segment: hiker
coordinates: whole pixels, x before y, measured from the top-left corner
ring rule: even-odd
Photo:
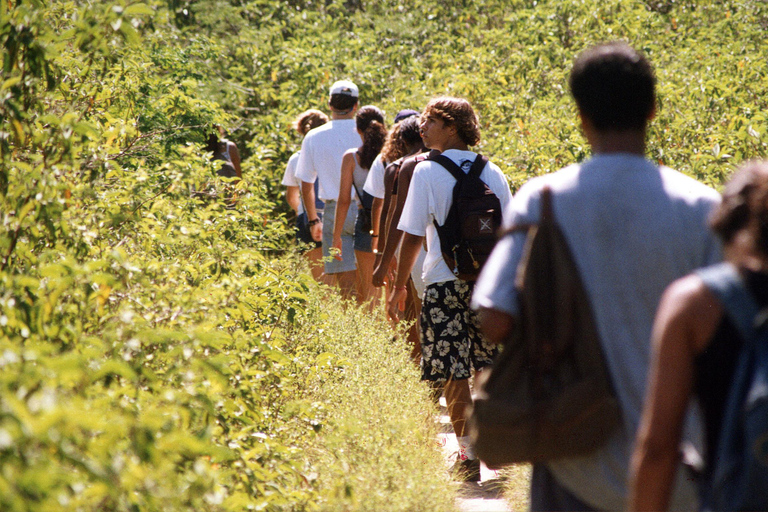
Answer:
[[[224,132],[223,128],[219,126],[215,126],[216,132],[211,132],[208,137],[205,150],[213,153],[212,160],[217,160],[222,162],[219,169],[217,171],[217,175],[230,178],[235,177],[242,180],[242,173],[240,163],[240,157],[238,149],[235,143],[224,138]]]
[[[628,506],[627,474],[631,450],[638,424],[649,361],[649,342],[654,313],[665,286],[698,267],[720,260],[719,244],[706,228],[707,215],[719,201],[718,193],[693,179],[645,158],[646,127],[655,114],[655,77],[648,59],[625,43],[612,42],[588,48],[575,61],[568,80],[584,133],[594,155],[584,162],[530,180],[517,191],[505,227],[539,222],[541,188],[551,188],[554,218],[566,238],[590,300],[607,365],[623,415],[623,423],[600,448],[585,456],[533,464],[531,484],[531,510],[621,510]],[[512,332],[518,308],[515,279],[527,236],[525,231],[501,238],[480,276],[473,297],[473,306],[479,310],[481,328],[491,341],[502,344]],[[696,503],[693,485],[678,479],[674,500],[675,508],[693,509]],[[694,423],[690,435],[699,433]]]
[[[481,336],[477,328],[475,314],[468,308],[474,282],[458,278],[444,260],[436,224],[443,227],[452,207],[454,186],[457,181],[447,167],[434,161],[426,160],[417,164],[412,177],[398,229],[404,232],[393,290],[388,303],[389,313],[396,317],[408,294],[407,283],[426,236],[428,249],[423,272],[426,287],[420,320],[422,347],[422,380],[442,384],[452,425],[460,447],[460,452],[454,470],[463,481],[480,481],[480,462],[474,455],[465,431],[464,411],[472,401],[468,379],[473,369],[477,372],[492,362],[498,350]],[[467,175],[476,162],[486,162],[469,148],[480,141],[479,119],[467,100],[441,96],[430,101],[421,116],[421,133],[424,144],[429,148],[438,151]],[[505,176],[495,164],[485,163],[479,175],[480,181],[492,191],[501,209],[505,209],[512,198]]]
[[[378,263],[379,256],[383,250],[383,244],[379,234],[383,227],[386,218],[384,176],[387,165],[401,157],[404,148],[398,142],[399,126],[402,121],[413,116],[418,116],[418,112],[411,109],[405,109],[398,112],[394,119],[393,125],[388,134],[383,147],[371,166],[363,188],[364,191],[373,196],[372,213],[372,234],[374,238],[374,252]]]
[[[657,313],[652,336],[653,354],[649,385],[633,460],[632,495],[631,506],[633,510],[666,510],[669,504],[670,484],[675,475],[683,421],[691,396],[696,395],[704,416],[705,460],[703,472],[698,478],[702,508],[712,510],[765,510],[768,505],[768,484],[766,458],[762,459],[762,485],[751,485],[739,490],[720,487],[717,478],[719,464],[730,460],[722,450],[728,450],[727,429],[731,419],[730,395],[739,375],[740,359],[748,347],[739,327],[739,319],[733,316],[722,299],[710,288],[706,272],[736,271],[738,287],[748,294],[760,310],[768,306],[768,171],[768,162],[752,162],[741,168],[726,185],[722,203],[710,218],[710,226],[723,242],[726,264],[712,267],[677,280],[666,289]],[[742,446],[736,454],[740,457],[752,444],[741,439]],[[746,409],[742,403],[737,402],[737,410]],[[747,316],[749,327],[755,318]],[[727,496],[726,491],[736,491],[735,495]],[[766,344],[768,338],[754,340]],[[746,310],[739,302],[736,308]],[[766,456],[764,445],[760,455]],[[757,497],[758,501],[745,501]]]
[[[331,256],[331,248],[335,218],[336,203],[339,194],[342,157],[348,149],[360,147],[362,141],[356,129],[354,118],[358,105],[358,87],[347,79],[333,83],[330,89],[329,106],[331,110],[331,121],[308,132],[303,141],[297,166],[297,177],[302,181],[301,191],[313,240],[322,242],[322,246],[325,274],[331,276],[340,290],[343,297],[349,299],[355,297],[357,276],[354,249],[354,233],[357,209],[349,209],[344,220],[342,235],[342,252],[340,260]],[[322,221],[316,211],[314,181],[319,181],[317,196],[325,203]]]
[[[286,186],[286,200],[296,214],[296,238],[302,243],[309,244],[312,248],[305,253],[304,257],[308,260],[313,278],[319,282],[326,282],[323,270],[321,242],[313,240],[309,229],[307,215],[303,203],[300,190],[301,182],[296,176],[297,167],[300,151],[297,151],[289,158],[283,178],[282,185]],[[328,116],[324,113],[315,109],[310,109],[299,115],[293,123],[292,127],[303,137],[312,129],[321,126],[329,121]],[[315,181],[315,206],[318,218],[322,218],[324,204],[317,195],[319,182]]]
[[[373,285],[379,287],[391,281],[390,276],[392,265],[399,250],[403,232],[397,229],[413,171],[419,160],[413,157],[422,154],[427,150],[423,143],[420,132],[420,119],[416,115],[401,121],[395,138],[398,142],[393,144],[401,147],[398,153],[404,153],[387,166],[384,177],[384,193],[382,219],[380,226],[380,251],[377,255],[373,278]],[[407,322],[413,322],[408,330],[408,341],[411,347],[411,358],[419,364],[421,357],[421,347],[418,322],[413,321],[419,318],[421,311],[421,301],[425,288],[422,272],[426,252],[422,246],[411,272],[411,278],[407,286],[408,292],[402,318]],[[394,322],[398,319],[393,317]]]
[[[387,132],[384,123],[384,113],[376,107],[371,105],[360,108],[355,117],[356,129],[363,142],[359,148],[354,148],[345,152],[342,158],[339,197],[337,205],[332,245],[335,250],[334,257],[341,260],[344,256],[342,242],[342,233],[344,226],[344,219],[350,209],[351,199],[349,193],[353,192],[358,204],[354,236],[354,248],[357,265],[357,277],[358,303],[363,304],[370,302],[371,311],[377,306],[376,291],[372,284],[374,260],[372,230],[372,214],[371,209],[373,197],[362,189],[373,161],[381,151]]]

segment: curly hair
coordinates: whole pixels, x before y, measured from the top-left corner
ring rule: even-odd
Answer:
[[[411,116],[394,125],[390,131],[381,152],[382,158],[385,163],[391,163],[407,155],[409,147],[421,142],[420,128],[419,123],[419,116]]]
[[[360,158],[360,166],[365,169],[369,169],[377,155],[380,153],[387,135],[387,131],[384,122],[384,113],[377,107],[370,105],[361,107],[355,116],[356,127],[362,134],[363,145],[358,150],[358,154]]]
[[[456,129],[458,135],[463,142],[469,146],[473,146],[480,142],[480,135],[479,120],[470,103],[466,100],[461,98],[447,97],[439,97],[431,100],[425,108],[422,117],[432,116],[443,120],[446,125],[453,125]]]
[[[739,232],[746,229],[757,247],[764,255],[768,255],[768,161],[751,161],[740,167],[728,182],[722,195],[722,202],[713,212],[709,221],[710,227],[721,239],[726,244],[730,243]]]
[[[310,130],[320,126],[328,122],[329,120],[328,116],[324,113],[316,109],[309,109],[298,116],[294,121],[292,127],[302,136],[306,135]]]

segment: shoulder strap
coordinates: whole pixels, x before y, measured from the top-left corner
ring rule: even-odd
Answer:
[[[465,174],[461,168],[452,160],[444,155],[440,154],[435,155],[431,155],[426,159],[433,161],[437,163],[448,171],[457,180],[455,181],[460,181],[464,178]]]
[[[446,156],[441,154],[434,155],[430,155],[427,159],[436,162],[450,172],[457,181],[461,181],[465,176],[470,175],[478,177],[487,164],[488,159],[478,153],[468,173],[466,173],[452,160]]]
[[[355,190],[355,192],[360,203],[362,205],[363,201],[362,196],[358,187],[355,182],[354,175],[354,168],[353,170],[353,174],[352,185]],[[357,151],[353,153],[353,157],[355,161],[356,167],[361,167],[359,161],[359,157]]]
[[[696,273],[704,283],[718,298],[727,314],[735,324],[745,343],[751,343],[755,338],[755,329],[759,311],[758,307],[748,292],[741,276],[735,266],[727,262],[697,270]]]
[[[480,154],[477,154],[476,158],[473,163],[467,175],[479,178],[480,175],[484,169],[488,162],[488,158]]]

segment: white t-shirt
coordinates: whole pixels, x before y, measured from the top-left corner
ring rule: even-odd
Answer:
[[[385,187],[384,185],[385,167],[381,154],[378,154],[371,165],[363,190],[376,198],[383,199],[385,196]]]
[[[337,200],[340,186],[340,172],[343,155],[349,149],[358,147],[362,145],[362,140],[357,132],[354,118],[343,120],[333,120],[308,132],[303,141],[297,166],[296,176],[302,181],[312,183],[319,180],[319,198],[324,201]]]
[[[541,189],[547,184],[551,189],[554,216],[568,243],[590,301],[608,365],[623,412],[624,429],[618,429],[606,444],[588,456],[561,460],[547,464],[558,482],[583,501],[600,510],[618,510],[626,508],[628,467],[645,395],[646,380],[650,363],[650,337],[656,309],[663,291],[668,284],[698,268],[717,262],[721,257],[719,243],[706,226],[708,214],[720,201],[718,192],[668,167],[660,167],[642,157],[628,154],[606,154],[595,156],[580,165],[573,165],[555,173],[533,178],[518,191],[505,218],[505,226],[539,222]],[[519,310],[515,286],[516,272],[523,253],[526,236],[523,231],[501,239],[482,271],[473,293],[472,306],[500,310],[515,316]],[[670,509],[695,509],[695,488],[684,479],[685,471],[678,471],[677,486]],[[685,438],[699,442],[695,419],[689,418]]]
[[[434,162],[427,160],[417,163],[410,184],[408,194],[398,227],[402,231],[415,235],[427,237],[428,252],[423,266],[423,277],[426,285],[455,280],[457,278],[444,262],[436,229],[433,223],[435,219],[440,226],[444,223],[451,205],[453,190],[456,181],[447,169]],[[495,164],[489,162],[480,174],[480,179],[488,185],[500,201],[503,215],[507,211],[512,197],[508,183],[501,171]],[[467,173],[476,156],[475,152],[450,149],[442,153],[459,165]]]
[[[282,185],[286,186],[299,187],[299,192],[300,194],[301,181],[296,176],[297,165],[300,152],[296,152],[290,157],[285,170],[282,181]],[[304,212],[303,201],[300,200],[297,215],[300,215]]]

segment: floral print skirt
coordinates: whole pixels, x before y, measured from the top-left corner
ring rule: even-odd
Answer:
[[[476,313],[469,306],[474,283],[461,280],[453,280],[429,285],[425,290],[420,321],[422,340],[422,380],[435,381],[468,379],[472,369],[479,370],[491,364],[498,351],[496,346],[486,341],[480,332]]]

